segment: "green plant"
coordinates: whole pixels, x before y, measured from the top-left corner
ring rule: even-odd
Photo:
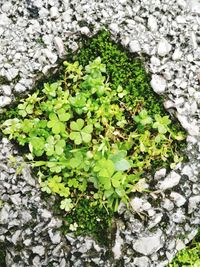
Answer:
[[[142,192],[140,178],[145,179],[148,173],[152,172],[152,166],[158,166],[175,167],[174,160],[176,164],[183,159],[176,146],[186,137],[178,127],[174,129],[169,116],[165,114],[159,101],[157,103],[148,83],[148,79],[139,60],[130,61],[127,55],[122,53],[114,43],[108,40],[108,33],[102,33],[92,40],[87,49],[83,48],[78,55],[75,62],[64,62],[65,69],[63,75],[58,80],[51,83],[45,83],[41,91],[37,91],[22,101],[15,110],[13,118],[9,117],[1,126],[2,132],[12,140],[16,140],[20,145],[28,148],[29,152],[26,157],[37,171],[42,191],[56,196],[61,210],[66,213],[70,229],[83,229],[84,225],[88,228],[89,232],[94,233],[94,229],[98,222],[94,210],[105,217],[103,210],[107,212],[109,221],[112,213],[118,209],[118,204],[122,201],[128,205],[130,194],[136,191]],[[85,225],[79,212],[84,201],[88,216],[85,217]],[[86,64],[86,57],[92,53],[92,61]],[[99,53],[95,59],[94,47],[94,42]],[[94,40],[99,40],[99,44]]]
[[[168,265],[168,267],[199,267],[200,265],[200,244],[198,238],[194,238],[194,240],[184,249],[179,252],[178,253],[174,259],[171,264]]]

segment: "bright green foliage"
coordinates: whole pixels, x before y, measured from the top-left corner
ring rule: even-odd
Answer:
[[[65,63],[69,77],[65,76],[66,81],[50,84],[46,84],[43,91],[46,95],[41,98],[34,95],[34,102],[30,96],[17,106],[20,112],[22,106],[32,105],[31,112],[21,113],[19,118],[10,119],[4,122],[2,126],[3,132],[23,145],[28,144],[31,156],[35,161],[32,166],[40,167],[40,173],[49,173],[48,180],[41,175],[41,183],[43,190],[67,198],[61,201],[61,208],[69,211],[74,205],[81,192],[86,195],[90,193],[110,207],[116,210],[120,199],[127,203],[129,193],[133,190],[138,179],[151,169],[152,162],[158,158],[166,161],[174,157],[173,143],[176,138],[175,134],[171,138],[170,120],[168,116],[163,117],[158,114],[152,116],[144,109],[140,111],[134,110],[130,104],[134,102],[135,97],[129,94],[129,102],[118,96],[119,90],[112,90],[106,81],[106,66],[101,63],[101,59],[98,57],[81,71],[78,64]],[[72,86],[71,78],[77,82],[76,87]],[[93,193],[86,190],[93,185]],[[37,111],[37,119],[33,113]],[[54,175],[60,172],[60,176]],[[179,156],[175,153],[177,160]],[[123,92],[122,87],[119,92]],[[80,108],[78,98],[80,102]]]
[[[177,146],[185,137],[183,132],[174,130],[169,116],[163,113],[162,108],[154,99],[149,87],[148,80],[140,62],[137,60],[131,63],[126,55],[121,52],[112,42],[106,42],[108,47],[104,48],[97,46],[97,50],[104,51],[101,59],[98,55],[88,64],[79,65],[78,59],[74,62],[64,62],[65,70],[63,76],[58,81],[51,83],[45,83],[41,92],[38,91],[21,102],[16,109],[19,116],[6,120],[1,126],[3,133],[29,149],[27,156],[33,167],[37,168],[41,189],[48,194],[53,194],[59,197],[60,208],[69,214],[70,219],[77,216],[81,201],[89,200],[88,214],[96,215],[89,209],[103,209],[107,212],[116,211],[120,202],[129,203],[129,196],[131,192],[142,191],[142,182],[149,172],[155,171],[155,161],[158,167],[163,166],[174,168],[176,164],[183,159],[177,151]],[[71,229],[82,227],[78,221],[70,221]],[[86,221],[91,219],[93,228],[97,220],[90,218],[85,218]],[[85,56],[80,52],[80,61],[84,62]],[[145,90],[150,94],[148,100],[144,95]],[[155,109],[150,109],[153,104],[157,105]],[[108,35],[103,35],[108,41]],[[115,61],[111,56],[115,54]]]
[[[180,251],[174,259],[171,264],[168,265],[168,267],[199,267],[200,265],[200,249],[199,234],[186,248]]]

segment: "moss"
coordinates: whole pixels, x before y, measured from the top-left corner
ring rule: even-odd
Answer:
[[[5,260],[6,254],[4,245],[0,243],[0,266],[2,267],[6,267],[6,263]]]
[[[107,210],[103,207],[100,206],[100,203],[97,203],[97,205],[93,206],[92,205],[93,202],[88,199],[81,199],[78,203],[76,207],[71,214],[68,214],[64,219],[65,223],[62,229],[64,232],[68,232],[70,224],[77,223],[78,227],[78,230],[74,233],[77,235],[90,235],[94,237],[101,245],[105,245],[108,246],[110,242],[110,237],[112,225],[113,211],[109,210]]]

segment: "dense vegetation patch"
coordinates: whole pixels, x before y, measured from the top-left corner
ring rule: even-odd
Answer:
[[[167,267],[199,267],[200,265],[200,230],[199,232],[195,238],[188,244],[186,248],[180,251],[169,266]]]
[[[21,100],[14,112],[10,111],[9,114],[18,114],[6,120],[1,127],[4,134],[8,136],[10,140],[15,140],[19,145],[27,148],[26,157],[37,173],[42,191],[56,196],[59,207],[63,212],[68,229],[82,233],[91,233],[98,237],[100,223],[104,229],[108,229],[113,212],[117,211],[120,201],[124,202],[128,207],[130,194],[142,190],[141,185],[143,180],[160,167],[172,168],[183,159],[178,149],[185,137],[178,124],[173,124],[171,118],[165,112],[161,102],[151,89],[149,83],[149,78],[145,71],[142,63],[138,58],[134,58],[124,51],[110,39],[108,32],[102,32],[85,42],[79,53],[64,62],[64,72],[56,81],[44,84],[42,88],[29,95],[26,99]]]

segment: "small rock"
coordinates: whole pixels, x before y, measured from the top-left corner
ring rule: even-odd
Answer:
[[[65,52],[64,44],[61,38],[57,36],[54,38],[54,42],[60,58],[64,56]]]
[[[141,51],[140,43],[136,40],[134,40],[129,43],[130,51],[134,53],[137,52]]]
[[[16,245],[19,240],[19,238],[21,234],[22,230],[18,230],[12,235],[12,239],[11,239],[14,245]]]
[[[200,2],[197,0],[187,0],[187,2],[189,6],[189,8],[190,8],[192,12],[199,13],[200,15]]]
[[[31,239],[27,239],[22,242],[26,245],[24,246],[29,246],[31,243]]]
[[[138,267],[150,267],[150,261],[148,257],[144,256],[142,257],[136,257],[134,260],[134,265]]]
[[[152,56],[150,60],[152,65],[157,66],[157,67],[160,66],[160,59],[154,56]]]
[[[32,261],[33,262],[33,266],[36,267],[41,266],[40,257],[39,256],[35,256]]]
[[[57,55],[50,50],[46,48],[47,49],[43,49],[43,52],[50,62],[52,64],[54,64],[57,60]]]
[[[141,199],[137,197],[136,197],[132,199],[131,198],[130,204],[133,210],[137,212],[140,212],[140,210],[142,207],[143,203],[142,199]]]
[[[181,224],[185,222],[186,218],[186,217],[184,213],[181,209],[178,209],[176,212],[171,215],[171,220],[176,223],[180,223]]]
[[[9,82],[10,81],[11,81],[18,75],[19,71],[19,70],[15,68],[11,68],[6,71],[6,76]]]
[[[189,176],[187,177],[192,177],[194,175],[194,171],[193,170],[189,165],[185,165],[182,170],[182,174],[185,175]]]
[[[11,19],[9,18],[8,17],[5,13],[1,14],[0,15],[0,25],[5,26],[9,26],[7,25],[11,24]]]
[[[157,50],[158,54],[159,55],[163,57],[167,55],[171,50],[171,46],[166,39],[163,38],[158,44]]]
[[[185,249],[185,245],[182,240],[178,239],[176,241],[176,248],[178,251],[183,249],[184,247]]]
[[[148,27],[152,32],[156,32],[158,29],[157,19],[153,16],[151,14],[148,19]]]
[[[14,89],[15,89],[16,92],[21,93],[25,91],[26,91],[26,87],[20,83],[17,83]]]
[[[21,203],[21,198],[20,194],[13,194],[15,195],[11,195],[10,198],[14,205],[19,206]]]
[[[85,27],[81,27],[80,30],[81,34],[83,34],[87,36],[90,34],[90,29],[88,27],[84,26]]]
[[[182,56],[183,52],[182,54],[182,50],[181,52],[179,48],[177,48],[174,52],[172,56],[172,59],[175,61],[180,60]]]
[[[182,195],[176,192],[171,192],[170,197],[174,202],[177,207],[183,206],[185,204],[186,200]]]
[[[162,231],[160,230],[158,230],[158,231],[150,236],[144,237],[139,238],[134,244],[133,247],[134,250],[146,256],[150,255],[154,253],[160,249],[163,245],[163,243],[161,239],[162,235]]]
[[[59,16],[60,15],[57,7],[53,6],[54,7],[51,7],[50,11],[50,15],[52,19],[57,19]]]
[[[9,218],[10,208],[7,204],[4,204],[2,208],[0,210],[0,224],[7,224],[9,222]]]
[[[4,95],[9,96],[11,95],[12,91],[11,87],[8,85],[2,85],[0,88],[3,92]]]
[[[150,83],[153,89],[156,93],[161,94],[165,92],[167,84],[166,85],[166,81],[162,76],[158,75],[154,74],[156,75],[152,75],[152,78]]]
[[[53,244],[59,244],[61,241],[61,236],[59,232],[53,233],[52,230],[49,230],[48,233]]]
[[[181,176],[177,173],[175,171],[171,171],[171,172],[163,181],[159,183],[158,187],[160,190],[164,190],[172,188],[177,185],[178,185],[181,178]]]
[[[45,248],[43,246],[39,245],[32,248],[33,253],[40,255],[38,256],[43,256],[45,252]]]
[[[11,102],[11,98],[8,96],[0,96],[0,107],[4,107],[10,104]]]
[[[189,200],[188,209],[188,213],[191,214],[197,207],[197,206],[200,202],[200,196],[192,196],[194,197],[190,197]]]
[[[163,168],[157,171],[156,172],[154,176],[154,179],[158,180],[165,177],[166,175],[166,170],[167,169]]]
[[[47,209],[42,209],[41,211],[41,215],[44,219],[48,219],[52,217],[51,211],[50,213]]]
[[[119,32],[119,28],[117,23],[111,23],[109,26],[109,28],[112,32],[116,34],[117,33]]]
[[[10,12],[9,11],[12,7],[12,3],[8,1],[6,1],[2,6],[1,8],[4,13]]]
[[[120,235],[119,230],[117,230],[116,234],[115,243],[112,249],[112,251],[114,255],[114,257],[116,260],[121,258],[122,254],[122,246],[124,242]]]

